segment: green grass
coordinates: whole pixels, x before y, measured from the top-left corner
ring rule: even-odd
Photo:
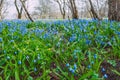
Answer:
[[[1,39],[0,44],[0,77],[1,80],[48,80],[52,79],[59,80],[102,80],[107,79],[109,80],[111,73],[114,73],[115,76],[117,76],[114,80],[118,79],[120,75],[119,74],[120,69],[118,67],[117,69],[119,58],[120,60],[120,26],[118,22],[114,22],[114,21],[111,22],[106,20],[99,22],[96,20],[73,20],[69,21],[65,20],[67,21],[44,22],[36,22],[32,23],[25,21],[4,21],[0,22],[0,35]],[[104,65],[109,65],[107,66]]]

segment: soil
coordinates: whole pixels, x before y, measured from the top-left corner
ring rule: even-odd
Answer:
[[[103,61],[102,65],[101,63],[101,67],[105,69],[105,72],[102,72],[100,69],[100,72],[102,75],[107,74],[108,76],[109,77],[105,79],[108,80],[120,80],[120,75],[119,75],[112,71],[113,70],[117,70],[115,71],[120,72],[120,60],[116,60],[116,66],[111,65],[111,64],[106,61]]]

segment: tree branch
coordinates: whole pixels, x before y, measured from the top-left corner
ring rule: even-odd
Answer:
[[[19,1],[21,2],[24,9],[29,19],[33,22],[34,22],[34,21],[30,15],[27,9],[26,8],[26,7],[23,1],[21,0]]]

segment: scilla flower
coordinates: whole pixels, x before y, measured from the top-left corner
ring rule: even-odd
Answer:
[[[2,38],[0,38],[0,42],[2,42]]]
[[[37,70],[36,66],[34,69],[35,73]]]
[[[108,75],[106,74],[105,73],[103,77],[105,78],[108,78]]]
[[[38,61],[34,60],[32,61],[35,63]]]
[[[94,59],[98,58],[97,57],[97,54],[94,54]]]
[[[19,60],[18,63],[20,65],[23,63]]]
[[[10,58],[10,56],[7,56],[8,61]]]
[[[74,70],[76,70],[77,69],[77,65],[75,63],[74,65]]]
[[[102,72],[105,72],[106,71],[105,68],[102,68]]]
[[[67,62],[66,67],[69,67],[71,65],[68,63]]]

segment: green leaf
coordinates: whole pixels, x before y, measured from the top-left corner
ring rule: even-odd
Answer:
[[[0,66],[4,65],[5,64],[5,60],[1,59],[3,60],[0,60]]]
[[[111,64],[112,66],[116,66],[116,61],[114,60],[108,60],[107,62]]]
[[[19,74],[17,70],[15,72],[15,80],[21,80],[19,78]]]
[[[29,80],[33,80],[33,77],[29,76],[28,79]]]
[[[15,80],[20,80],[19,75],[18,67],[16,63],[15,68]]]
[[[79,79],[79,80],[83,80],[86,79],[94,74],[95,73],[91,70],[81,76]]]
[[[3,80],[1,76],[0,79],[1,80]]]
[[[115,73],[119,76],[120,76],[120,72],[119,72],[116,70],[111,70]]]

